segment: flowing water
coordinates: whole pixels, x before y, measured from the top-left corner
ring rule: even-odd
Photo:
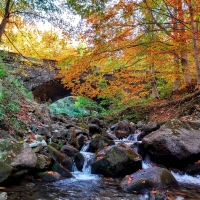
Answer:
[[[7,186],[4,191],[8,193],[8,200],[150,200],[149,195],[139,195],[126,193],[120,190],[119,185],[120,179],[105,178],[105,177],[98,175],[91,174],[91,169],[90,165],[93,158],[94,158],[94,154],[87,151],[89,143],[85,143],[87,144],[82,148],[81,152],[84,156],[85,160],[84,165],[82,171],[78,171],[76,167],[74,167],[73,178],[64,179],[56,182],[50,183],[41,182],[28,179],[26,179],[18,184]],[[200,200],[200,177],[194,177],[187,175],[180,175],[176,173],[172,172],[175,177],[179,183],[180,187],[178,188],[173,188],[167,191],[168,196],[172,199],[168,200]],[[116,140],[116,144],[122,142],[133,146],[136,141],[137,135],[133,135],[128,138],[123,140]],[[143,162],[142,168],[144,169],[148,168],[154,165],[147,157]]]

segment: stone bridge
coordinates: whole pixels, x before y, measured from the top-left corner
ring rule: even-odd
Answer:
[[[20,75],[19,76],[23,82],[25,87],[30,91],[32,91],[35,98],[38,102],[45,102],[49,100],[53,102],[59,99],[63,98],[67,96],[70,96],[70,91],[65,89],[63,85],[61,84],[61,80],[54,77],[58,72],[56,65],[57,65],[57,61],[53,60],[45,60],[47,59],[40,60],[28,57],[25,57],[19,54],[15,53],[8,52],[6,53],[1,51],[0,54],[4,62],[12,74],[16,75]]]

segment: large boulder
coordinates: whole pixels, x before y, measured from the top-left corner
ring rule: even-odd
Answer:
[[[114,129],[113,133],[115,134],[118,139],[122,139],[127,137],[131,134],[135,134],[134,133],[136,129],[134,125],[132,123],[125,120],[123,121],[121,121],[117,123]]]
[[[89,145],[89,147],[88,151],[91,152],[97,152],[95,151],[100,150],[104,148],[105,147],[110,146],[115,144],[116,143],[112,140],[107,139],[107,138],[100,135],[96,135],[94,139],[92,139]]]
[[[200,159],[200,130],[194,130],[195,127],[198,127],[197,123],[189,121],[189,123],[185,120],[172,120],[164,125],[158,130],[152,133],[151,133],[142,140],[142,145],[145,151],[149,154],[150,158],[157,162],[162,164],[167,167],[174,167],[179,169],[183,169],[190,164],[196,162]],[[195,123],[195,126],[190,125]]]
[[[140,155],[136,153],[133,149],[126,145],[122,143],[117,144],[119,145],[108,147],[98,152],[98,153],[94,159],[94,161],[92,164],[91,169],[92,173],[97,174],[103,174],[104,176],[111,177],[122,177],[128,174],[130,174],[136,171],[141,168],[142,159],[141,159]]]
[[[171,186],[178,186],[178,184],[176,180],[172,174],[171,173],[171,172],[164,168],[157,167],[153,167],[143,170],[142,170],[127,176],[121,181],[120,185],[123,190],[127,192],[131,192],[143,194],[148,192],[153,189],[159,190],[160,189],[165,189]]]
[[[33,150],[31,149],[27,143],[22,143],[14,141],[10,139],[8,139],[0,141],[0,153],[1,151],[0,161],[8,164],[14,168],[18,168],[16,169],[23,168],[34,168],[36,165],[37,161],[37,157]]]
[[[12,173],[12,167],[9,165],[3,162],[0,162],[0,183],[7,179],[10,174]]]

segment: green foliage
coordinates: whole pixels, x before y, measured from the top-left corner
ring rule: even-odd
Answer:
[[[90,115],[96,114],[95,113],[96,110],[100,110],[101,108],[101,107],[97,105],[97,103],[90,99],[85,97],[80,97],[80,96],[76,99],[75,106],[78,108],[79,107],[89,111]]]
[[[95,0],[97,1],[89,0],[76,1],[72,0],[67,0],[67,4],[69,9],[76,14],[78,14],[82,16],[83,17],[87,17],[95,13],[103,14],[103,12],[105,8],[105,4],[110,1],[106,0]]]
[[[49,106],[50,108],[50,112],[53,114],[67,114],[68,116],[75,117],[81,117],[91,115],[97,115],[97,111],[101,111],[102,109],[102,107],[97,105],[97,103],[92,100],[88,98],[82,97],[75,97],[71,96],[59,100],[53,103]]]
[[[3,61],[4,54],[2,52],[0,55],[0,100],[0,118],[2,118],[9,115],[10,119],[15,113],[19,112],[20,108],[20,99],[25,97],[28,98],[32,98],[32,94],[29,92],[27,90],[18,79],[14,76],[9,74],[9,73],[6,66]]]
[[[76,100],[75,97],[69,96],[71,97],[67,97],[59,100],[53,103],[49,106],[50,110],[51,113],[54,114],[66,114],[71,117],[77,117],[86,116],[88,114],[86,110],[82,108],[76,106],[75,103]]]

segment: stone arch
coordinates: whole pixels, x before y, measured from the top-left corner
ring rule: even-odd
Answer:
[[[71,90],[67,90],[61,83],[61,80],[59,79],[56,79],[43,83],[32,90],[33,94],[33,95],[36,101],[40,103],[44,102],[51,101],[52,103],[62,98],[69,96],[71,96]]]

